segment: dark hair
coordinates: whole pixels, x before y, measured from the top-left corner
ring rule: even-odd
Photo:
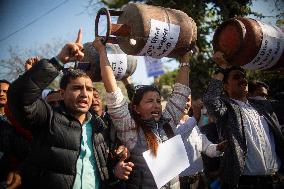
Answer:
[[[10,82],[4,79],[2,79],[1,81],[0,79],[0,83],[5,83],[9,85],[12,84]]]
[[[268,90],[269,90],[269,86],[265,83],[261,81],[255,80],[251,81],[248,83],[248,90],[250,94],[253,94],[259,87],[263,87],[267,89]]]
[[[65,69],[63,76],[60,81],[60,88],[62,89],[66,89],[67,85],[71,82],[70,81],[78,78],[81,77],[89,78],[89,77],[86,73],[79,69],[67,69],[66,71]]]
[[[223,82],[226,83],[228,82],[228,80],[230,72],[234,71],[235,70],[241,71],[243,74],[246,74],[245,70],[243,68],[235,66],[230,67],[232,68],[227,68],[223,74],[224,74]]]
[[[143,97],[145,93],[151,91],[156,92],[160,95],[161,95],[159,89],[154,85],[137,85],[136,87],[135,85],[135,90],[133,95],[131,103],[133,104],[131,105],[139,105],[139,104]]]
[[[265,83],[261,81],[255,81],[257,87],[263,87],[267,89],[268,90],[269,90],[269,86]]]
[[[155,134],[154,134],[149,126],[145,125],[140,116],[135,110],[134,112],[134,105],[139,105],[145,93],[148,92],[152,91],[153,92],[157,92],[160,96],[160,92],[159,90],[156,86],[152,85],[137,85],[139,86],[135,86],[135,89],[131,103],[131,111],[133,119],[134,119],[137,126],[137,130],[138,128],[142,128],[146,141],[148,149],[150,149],[152,153],[153,153],[155,157],[157,154],[158,145]]]

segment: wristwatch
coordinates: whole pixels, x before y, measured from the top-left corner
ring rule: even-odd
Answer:
[[[227,70],[218,66],[218,67],[215,68],[214,74],[223,73],[221,74],[225,75]]]

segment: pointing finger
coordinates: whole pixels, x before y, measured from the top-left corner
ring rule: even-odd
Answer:
[[[80,28],[77,36],[76,43],[77,43],[81,44],[82,40],[82,28]]]

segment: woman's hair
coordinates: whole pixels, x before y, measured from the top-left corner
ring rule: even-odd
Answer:
[[[145,138],[147,142],[147,146],[153,153],[156,157],[157,153],[158,145],[155,134],[152,132],[151,127],[148,126],[144,124],[144,121],[142,120],[140,115],[134,110],[134,106],[138,106],[143,98],[144,94],[147,92],[157,92],[160,96],[160,90],[159,92],[158,88],[153,85],[138,85],[140,86],[136,86],[135,89],[133,97],[131,103],[131,110],[133,119],[134,119],[138,129],[141,127],[143,131]]]
[[[139,104],[141,101],[145,93],[148,92],[152,91],[153,92],[157,92],[160,96],[160,92],[159,90],[156,86],[152,85],[139,85],[135,86],[135,89],[134,94],[132,98],[131,104],[134,105],[139,105]]]

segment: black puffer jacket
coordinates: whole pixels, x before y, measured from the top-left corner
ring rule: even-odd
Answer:
[[[60,66],[54,58],[50,60],[42,60],[36,64],[27,72],[11,84],[8,94],[9,102],[9,108],[17,120],[21,122],[25,127],[32,131],[33,135],[32,151],[25,162],[23,178],[27,188],[41,188],[66,189],[72,188],[75,179],[76,171],[76,164],[80,151],[82,128],[80,122],[68,113],[63,104],[58,108],[52,108],[50,105],[40,98],[41,93],[59,73]],[[108,144],[106,141],[108,134],[108,129],[104,126],[103,122],[99,117],[93,116],[91,121],[93,126],[93,141],[95,158],[102,182],[102,188],[107,188],[109,177],[107,165],[108,161]]]

